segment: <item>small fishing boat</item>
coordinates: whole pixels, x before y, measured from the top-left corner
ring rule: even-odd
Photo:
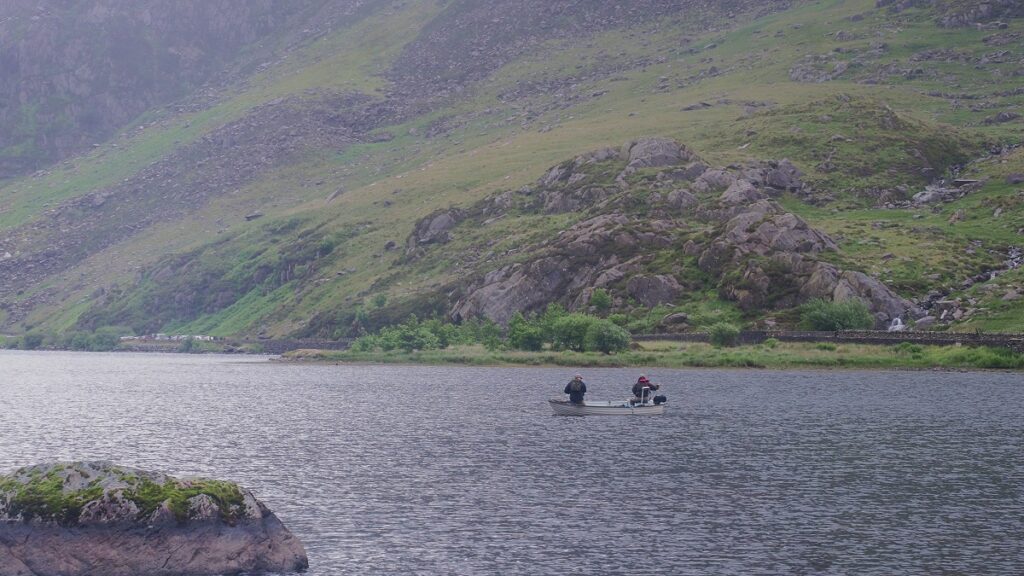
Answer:
[[[581,404],[574,404],[566,400],[555,398],[548,401],[556,415],[574,416],[597,415],[659,415],[664,413],[665,403],[656,404],[652,402],[634,403],[628,400],[624,401],[585,401]]]

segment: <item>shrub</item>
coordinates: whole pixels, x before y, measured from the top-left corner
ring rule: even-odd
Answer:
[[[92,342],[92,350],[97,351],[108,351],[117,349],[120,344],[120,336],[129,332],[131,329],[115,327],[104,327],[96,330],[93,335]]]
[[[34,350],[38,348],[42,345],[44,337],[41,333],[27,333],[22,338],[22,345],[25,350]]]
[[[612,300],[607,290],[603,288],[597,288],[592,293],[589,300],[590,305],[600,312],[606,312],[611,308]]]
[[[769,349],[773,349],[776,348],[780,341],[775,338],[769,338],[762,342],[763,346]]]
[[[518,313],[510,320],[508,334],[509,344],[515,349],[531,351],[539,351],[543,349],[544,341],[544,336],[542,328],[526,320],[521,313]]]
[[[614,323],[619,326],[624,327],[629,323],[629,317],[625,314],[618,313],[616,314],[610,314],[606,319]]]
[[[898,354],[921,354],[923,351],[923,347],[919,344],[908,342],[901,342],[893,347],[894,352]]]
[[[607,320],[598,320],[590,324],[586,331],[584,339],[584,346],[587,351],[598,351],[607,354],[627,350],[632,340],[629,332],[614,323]]]
[[[371,352],[381,348],[381,342],[379,336],[375,335],[366,335],[361,337],[360,337],[353,341],[350,346],[350,350],[357,352]]]
[[[429,322],[421,324],[415,315],[411,315],[404,323],[382,329],[379,334],[379,346],[386,351],[400,349],[406,352],[411,352],[417,350],[427,350],[441,348],[441,340],[431,329]]]
[[[738,341],[740,332],[739,328],[732,324],[723,322],[720,322],[713,325],[709,328],[709,338],[712,345],[717,346],[735,346]]]
[[[864,303],[855,299],[838,302],[833,302],[822,299],[814,299],[800,307],[801,327],[811,330],[828,331],[869,329],[874,326],[875,320]]]
[[[600,320],[583,314],[570,314],[556,320],[552,327],[553,336],[552,342],[555,349],[566,349],[576,351],[584,351],[586,334],[591,325]]]

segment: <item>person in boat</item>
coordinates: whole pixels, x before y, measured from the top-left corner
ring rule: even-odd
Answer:
[[[646,375],[641,375],[631,389],[634,396],[634,403],[638,403],[644,398],[644,388],[648,388],[647,398],[648,402],[652,393],[660,388],[660,386],[651,382]]]
[[[574,378],[565,386],[564,393],[569,395],[569,402],[575,404],[583,404],[584,396],[587,391],[586,385],[581,374],[576,374]]]

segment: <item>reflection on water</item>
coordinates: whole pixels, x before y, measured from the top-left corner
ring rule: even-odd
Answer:
[[[306,543],[314,575],[367,574],[1020,574],[1024,568],[1024,377],[1012,374],[725,371],[654,371],[671,401],[665,417],[560,418],[551,416],[545,399],[558,393],[571,374],[568,370],[278,365],[250,357],[1,352],[0,357],[0,469],[56,459],[101,459],[174,473],[234,479],[253,489]],[[636,370],[587,370],[590,398],[625,398]]]

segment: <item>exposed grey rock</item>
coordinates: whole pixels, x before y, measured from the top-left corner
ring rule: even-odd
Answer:
[[[1007,184],[1013,185],[1024,184],[1024,174],[1018,173],[1007,175],[1006,180]]]
[[[627,284],[627,293],[645,306],[650,307],[673,302],[678,298],[682,291],[682,287],[674,277],[667,275],[639,275],[631,278]]]
[[[667,225],[654,221],[646,221],[645,231],[634,231],[631,226],[636,223],[624,214],[609,213],[582,221],[560,235],[556,242],[546,246],[529,262],[512,264],[490,271],[467,288],[466,295],[455,303],[450,312],[452,319],[462,320],[480,316],[505,324],[515,313],[540,310],[550,302],[580,303],[583,290],[593,287],[605,287],[619,281],[639,268],[639,260],[633,257],[624,262],[617,254],[644,253],[655,247],[665,247],[670,240],[664,235]]]
[[[1020,114],[1013,112],[1004,111],[992,116],[986,118],[981,122],[984,124],[997,124],[1010,122],[1021,118]]]
[[[923,205],[941,202],[949,202],[957,199],[965,195],[966,191],[959,188],[950,188],[934,185],[929,185],[924,190],[913,195],[911,199],[912,203],[916,205]]]
[[[802,83],[824,83],[840,77],[848,69],[849,65],[846,61],[837,61],[832,53],[823,55],[808,55],[796,63],[790,70],[790,80]]]
[[[917,330],[927,330],[934,326],[937,320],[934,316],[927,315],[923,317],[916,320],[914,327]]]
[[[639,140],[627,146],[629,162],[627,168],[642,168],[675,166],[695,159],[694,154],[674,140],[662,138],[649,138]]]
[[[680,313],[673,313],[667,315],[661,319],[660,324],[666,326],[671,326],[685,324],[689,322],[689,318],[687,314],[679,312]]]
[[[691,193],[685,190],[678,189],[680,190],[674,190],[667,195],[665,200],[668,205],[674,209],[678,210],[682,210],[693,207],[698,203],[698,199]]]
[[[411,256],[417,252],[419,248],[432,244],[444,244],[451,240],[450,230],[456,226],[465,216],[461,210],[455,209],[437,211],[418,221],[406,242],[406,254]]]
[[[483,317],[505,325],[518,312],[541,308],[548,303],[559,299],[570,279],[571,272],[562,258],[548,257],[535,260],[526,264],[515,264],[493,271],[485,276],[480,286],[472,291],[469,295],[454,306],[451,315],[456,321],[478,317]]]
[[[165,475],[95,462],[83,462],[31,466],[0,477],[0,576],[201,576],[230,573],[291,572],[309,567],[303,546],[272,513],[248,491],[223,482],[215,492],[205,492],[208,481],[174,479]],[[77,493],[86,501],[80,509],[59,504],[41,504],[21,493],[28,485],[39,491],[43,481],[59,481],[65,501],[73,501]],[[181,502],[168,500],[148,511],[139,505],[148,501],[139,497],[144,482],[179,494],[190,487],[201,492]]]
[[[768,171],[765,177],[765,184],[772,188],[785,191],[794,191],[803,188],[803,173],[787,159],[784,159]]]
[[[578,211],[598,203],[617,191],[616,190],[595,186],[590,187],[558,189],[542,192],[543,212],[553,214]]]
[[[702,173],[694,183],[694,190],[703,193],[712,192],[725,189],[732,185],[736,180],[734,175],[726,171],[718,169],[710,169]]]
[[[605,162],[621,158],[620,150],[614,148],[606,147],[592,152],[581,155],[575,158],[573,162],[574,167],[579,167],[597,163]]]
[[[753,253],[763,255],[774,251],[808,253],[818,253],[828,250],[836,250],[836,244],[829,236],[811,227],[800,217],[786,211],[775,202],[770,200],[760,200],[751,205],[743,212],[735,216],[726,223],[721,238],[738,249],[742,254]]]
[[[764,194],[754,186],[751,182],[744,180],[738,180],[729,187],[722,195],[720,199],[724,204],[733,205],[749,204],[765,198]]]

